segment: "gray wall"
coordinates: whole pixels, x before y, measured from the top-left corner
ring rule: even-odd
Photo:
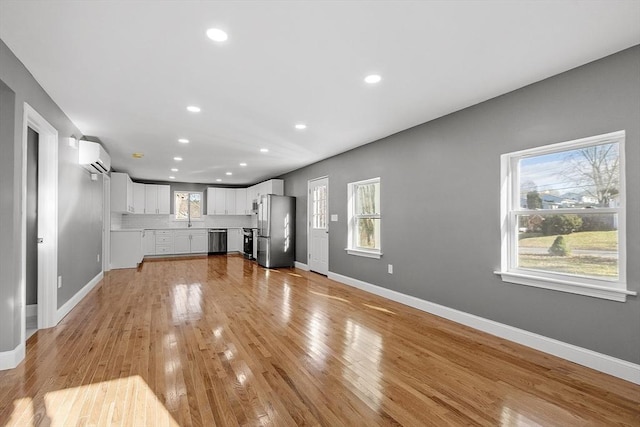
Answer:
[[[15,203],[18,194],[17,187],[19,177],[16,173],[16,159],[18,147],[15,141],[14,130],[15,116],[15,93],[0,79],[0,223],[0,285],[0,352],[15,348],[19,334],[19,322],[14,305],[20,296],[17,280],[19,253],[14,246],[20,240],[19,227],[19,208]],[[1,55],[0,57],[0,73],[4,67]],[[0,55],[2,46],[0,45]]]
[[[54,102],[4,43],[0,39],[0,92],[2,96],[0,116],[0,144],[0,222],[3,239],[0,240],[0,299],[4,305],[0,311],[0,351],[11,351],[20,343],[20,255],[24,244],[21,240],[20,219],[21,194],[23,185],[21,172],[22,150],[23,105],[26,101],[58,131],[59,141],[59,185],[58,189],[59,211],[58,274],[63,276],[63,288],[58,290],[57,306],[60,307],[101,271],[101,265],[97,260],[97,254],[101,255],[102,201],[102,181],[90,181],[88,172],[78,166],[78,152],[65,143],[68,136],[81,137],[81,133]]]
[[[307,180],[329,175],[329,211],[339,216],[339,222],[330,222],[329,271],[360,280],[635,363],[640,363],[640,300],[632,296],[624,303],[505,283],[492,272],[500,267],[499,191],[500,157],[503,153],[626,129],[627,235],[628,280],[630,290],[640,290],[640,244],[640,62],[640,45],[630,49],[433,121],[421,125],[283,176],[286,194],[297,197],[297,219],[296,260],[307,264],[306,214],[307,210]],[[381,176],[382,241],[383,258],[379,260],[347,255],[344,250],[347,244],[347,183]],[[387,264],[394,264],[394,275],[387,274]]]

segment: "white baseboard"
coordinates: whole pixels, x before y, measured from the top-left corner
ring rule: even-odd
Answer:
[[[57,310],[56,315],[56,325],[86,296],[90,291],[98,285],[102,279],[105,273],[100,272],[71,298],[61,307]]]
[[[570,361],[631,382],[640,385],[640,365],[629,362],[587,349],[540,335],[471,314],[447,307],[375,285],[335,273],[329,272],[328,278],[336,281],[386,298],[476,329]]]
[[[294,265],[295,267],[305,271],[310,271],[309,266],[306,264],[296,261],[295,261]]]
[[[0,370],[12,369],[16,367],[25,357],[25,343],[21,342],[15,349],[8,351],[0,352]]]
[[[25,311],[26,317],[33,317],[37,316],[37,311],[38,305],[36,304],[29,304],[31,305],[26,305],[26,309]]]

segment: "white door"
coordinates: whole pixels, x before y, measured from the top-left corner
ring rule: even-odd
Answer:
[[[326,275],[328,274],[328,238],[329,234],[328,225],[328,178],[324,177],[309,181],[308,185],[309,189],[309,204],[308,208],[309,240],[308,244],[309,260],[309,267],[311,271]]]

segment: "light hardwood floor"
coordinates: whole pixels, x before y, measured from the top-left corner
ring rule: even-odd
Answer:
[[[640,425],[640,387],[632,384],[340,284],[319,275],[295,269],[266,270],[238,256],[213,256],[205,258],[146,262],[137,270],[114,270],[55,328],[39,331],[28,340],[26,360],[15,369],[0,372],[0,425],[20,426],[39,425],[73,426],[77,425],[170,426],[300,425],[353,426],[395,425],[416,426],[474,425],[499,426]]]

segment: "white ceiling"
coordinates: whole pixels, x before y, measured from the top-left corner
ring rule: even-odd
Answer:
[[[640,43],[640,1],[233,1],[0,1],[0,36],[83,134],[99,137],[112,157],[113,167],[138,179],[167,180],[173,173],[178,181],[210,183],[221,177],[226,184],[249,184],[287,172],[491,98]],[[229,41],[218,45],[205,36],[206,29],[220,27],[229,33]],[[370,73],[382,74],[383,81],[373,87],[362,81]],[[188,105],[199,105],[203,111],[196,115],[185,110]],[[303,132],[293,128],[299,121],[309,125]],[[133,152],[145,153],[141,160],[132,159]],[[190,144],[178,144],[177,138],[189,138]],[[183,162],[174,162],[173,156],[183,156]],[[261,147],[269,148],[269,154],[259,153]]]

